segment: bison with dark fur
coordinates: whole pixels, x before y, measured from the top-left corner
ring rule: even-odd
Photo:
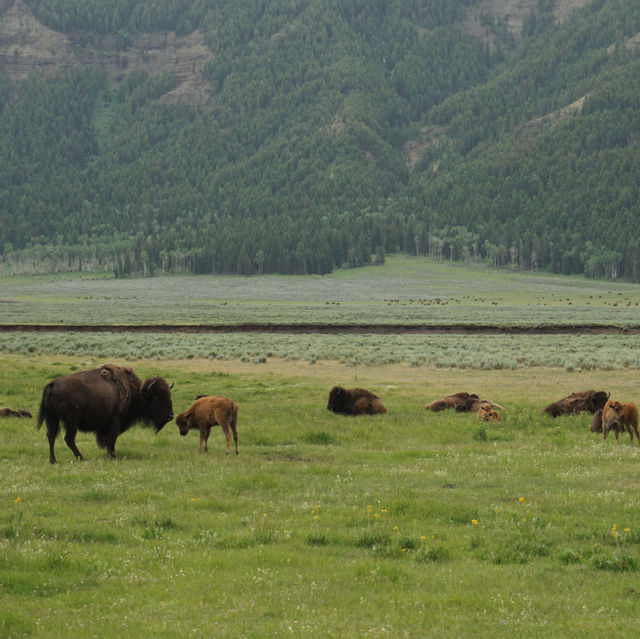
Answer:
[[[472,412],[477,413],[482,407],[486,407],[490,409],[495,409],[502,410],[503,406],[486,399],[480,399],[476,397],[469,397],[463,402],[455,407],[456,412]]]
[[[481,399],[476,393],[459,392],[434,401],[427,405],[427,409],[436,412],[450,408],[454,408],[458,412],[473,412],[477,413],[482,404],[487,404],[496,409],[502,409],[503,407],[489,400]]]
[[[386,413],[387,409],[380,399],[375,393],[363,388],[346,389],[340,386],[334,386],[330,392],[327,409],[335,413],[353,416],[360,415],[370,415]]]
[[[600,433],[602,432],[602,415],[603,409],[598,409],[594,414],[590,426],[590,431]]]
[[[585,412],[594,413],[603,408],[609,398],[609,393],[603,391],[587,390],[585,391],[575,392],[557,401],[550,404],[544,408],[543,413],[554,417]]]
[[[229,453],[231,433],[233,435],[235,446],[235,453],[238,454],[238,443],[237,422],[238,406],[234,401],[226,397],[206,395],[199,395],[189,408],[176,417],[176,422],[181,436],[186,436],[190,429],[198,429],[200,434],[198,452],[208,451],[208,440],[211,428],[217,425],[221,426],[226,438],[226,453]]]
[[[64,441],[79,461],[83,458],[75,443],[77,431],[95,433],[98,446],[106,448],[109,458],[115,458],[115,444],[117,437],[138,422],[151,424],[157,432],[173,418],[170,388],[162,377],[153,377],[142,382],[131,368],[106,363],[99,368],[80,372],[54,379],[44,387],[37,421],[38,428],[46,421],[50,453],[50,463],[55,463],[54,445],[59,429],[59,421],[63,422],[65,432]]]
[[[7,407],[0,407],[0,417],[25,417],[30,418],[32,417],[31,413],[27,410],[19,409],[14,409]]]
[[[432,401],[426,408],[432,411],[437,412],[450,408],[457,408],[459,406],[464,406],[468,400],[479,400],[478,395],[465,392],[457,392],[459,393],[452,394],[440,399]]]

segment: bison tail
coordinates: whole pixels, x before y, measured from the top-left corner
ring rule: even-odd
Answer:
[[[36,426],[39,430],[46,419],[48,413],[51,409],[50,397],[52,388],[52,384],[50,383],[44,387],[36,421]]]
[[[43,391],[42,397],[37,416],[36,427],[40,429],[45,419],[46,415],[46,407],[48,391],[48,387],[47,385]]]

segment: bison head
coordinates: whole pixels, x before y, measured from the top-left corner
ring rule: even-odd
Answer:
[[[193,419],[191,410],[186,410],[178,415],[175,419],[177,425],[181,436],[186,436],[189,431],[193,425]]]
[[[603,408],[607,401],[609,400],[610,394],[604,391],[596,391],[589,399],[589,405],[588,407],[589,411],[594,413],[598,410]]]
[[[330,392],[327,407],[328,410],[335,412],[342,410],[347,394],[346,390],[340,386],[334,386]]]
[[[170,387],[164,379],[160,377],[155,377],[146,380],[142,385],[141,390],[141,400],[142,404],[141,411],[143,418],[153,424],[157,433],[161,430],[165,424],[173,419],[173,413]]]

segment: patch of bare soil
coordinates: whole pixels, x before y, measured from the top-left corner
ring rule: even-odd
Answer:
[[[197,325],[152,324],[142,325],[97,325],[75,324],[0,324],[0,332],[63,332],[114,333],[181,333],[185,334],[204,333],[261,333],[284,334],[464,334],[548,335],[555,334],[594,334],[617,333],[631,334],[640,333],[640,325],[623,327],[614,325],[594,324],[499,325],[481,324],[313,324],[245,323],[241,324]]]

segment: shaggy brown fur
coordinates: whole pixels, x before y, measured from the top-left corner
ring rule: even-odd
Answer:
[[[478,395],[465,392],[457,392],[459,393],[452,394],[443,398],[435,400],[426,406],[427,409],[436,412],[450,408],[456,408],[459,406],[463,406],[468,400],[479,399]]]
[[[587,390],[585,391],[575,392],[557,401],[550,404],[544,408],[543,413],[555,417],[562,415],[575,414],[582,412],[587,412],[594,413],[598,410],[603,408],[609,397],[608,393],[604,391]]]
[[[208,440],[211,428],[216,425],[220,425],[226,437],[226,453],[229,454],[231,433],[233,435],[235,446],[235,453],[239,454],[238,445],[237,420],[238,406],[234,401],[226,397],[205,395],[197,399],[188,409],[177,416],[176,421],[181,436],[185,436],[190,429],[197,428],[200,434],[198,452],[208,451]]]
[[[602,415],[603,409],[599,409],[599,410],[595,412],[591,421],[590,428],[590,432],[598,432],[598,433],[602,432]]]
[[[353,416],[362,415],[370,415],[386,413],[387,409],[379,397],[375,393],[363,388],[346,389],[340,386],[334,386],[330,392],[327,409],[335,413]]]
[[[603,441],[606,440],[607,432],[613,428],[616,440],[618,442],[619,432],[621,428],[627,430],[630,436],[630,445],[633,445],[633,437],[634,433],[640,446],[640,433],[638,429],[638,407],[632,402],[622,402],[614,400],[608,400],[604,407],[602,414],[602,427]]]
[[[99,446],[106,448],[109,458],[115,458],[115,444],[117,437],[137,422],[152,423],[157,433],[173,416],[170,388],[162,377],[154,377],[142,382],[130,368],[108,363],[100,368],[80,372],[54,379],[44,387],[37,421],[38,428],[46,421],[50,452],[50,462],[55,463],[54,445],[59,429],[59,421],[63,422],[65,433],[65,443],[79,460],[83,458],[75,443],[77,431],[94,432]]]

